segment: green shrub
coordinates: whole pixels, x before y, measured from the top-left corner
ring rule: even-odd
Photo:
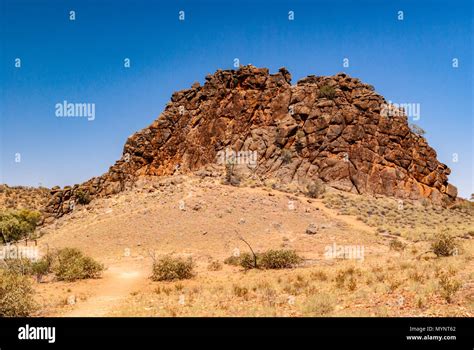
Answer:
[[[233,265],[239,265],[247,270],[256,268],[271,269],[277,269],[290,268],[294,267],[303,261],[303,259],[297,255],[295,251],[291,250],[269,250],[262,253],[256,253],[255,256],[250,253],[243,253],[238,257],[233,256],[226,259],[225,263]]]
[[[291,250],[269,250],[263,253],[262,253],[258,262],[258,265],[266,269],[276,269],[291,268],[301,263],[304,260],[299,256],[297,255],[295,251]]]
[[[240,260],[239,262],[240,266],[247,270],[249,269],[258,268],[259,266],[259,254],[256,254],[255,258],[254,255],[250,253],[244,253],[240,255]]]
[[[13,272],[4,270],[0,270],[0,317],[24,317],[28,316],[37,308],[33,298],[33,289],[29,277]]]
[[[52,268],[55,257],[55,255],[50,253],[46,254],[42,258],[37,261],[33,262],[31,267],[32,271],[32,274],[36,276],[38,282],[41,282],[42,278],[46,275],[52,272]]]
[[[17,241],[26,237],[35,230],[37,225],[41,219],[41,214],[38,212],[25,209],[19,210],[12,210],[0,212],[0,231],[3,243],[5,243],[13,241]]]
[[[327,85],[325,85],[321,87],[319,91],[319,97],[322,98],[334,99],[336,95],[336,91],[334,87]]]
[[[81,251],[75,248],[63,248],[57,252],[57,258],[53,265],[52,269],[59,281],[73,281],[81,279],[94,278],[99,277],[104,268],[103,265],[89,257],[84,255]]]
[[[436,256],[441,257],[456,255],[458,252],[458,246],[456,242],[454,237],[446,233],[443,233],[436,235],[431,245],[431,248]]]
[[[170,256],[166,256],[153,263],[153,272],[151,277],[153,281],[170,281],[186,279],[192,278],[194,275],[193,268],[194,270],[194,264],[191,258],[185,260],[181,258],[174,258]]]
[[[80,189],[76,191],[77,204],[85,205],[89,204],[92,199],[89,193],[89,192],[86,191],[82,189]]]

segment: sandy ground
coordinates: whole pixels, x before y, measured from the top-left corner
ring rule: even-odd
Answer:
[[[314,266],[328,269],[328,273],[344,265],[332,260],[325,259],[324,253],[327,246],[334,245],[364,246],[364,261],[351,261],[356,266],[373,266],[399,257],[401,253],[390,250],[388,243],[390,238],[379,235],[373,227],[368,226],[353,216],[339,215],[336,210],[328,209],[320,199],[313,199],[259,187],[238,188],[222,185],[217,180],[193,178],[164,179],[158,184],[126,192],[111,198],[96,200],[44,229],[46,233],[39,241],[42,250],[66,247],[77,247],[107,266],[102,278],[71,283],[58,282],[42,283],[37,286],[43,309],[41,315],[68,316],[92,316],[125,315],[117,311],[142,294],[146,296],[156,289],[157,284],[150,281],[152,258],[169,254],[185,257],[193,257],[199,277],[193,282],[202,284],[225,283],[233,285],[240,280],[259,278],[226,265],[221,271],[207,271],[208,263],[215,260],[221,261],[239,251],[249,251],[239,237],[244,237],[257,252],[269,249],[293,249],[306,259],[304,266],[294,271],[306,273]],[[305,231],[310,224],[317,225],[317,234],[309,235]],[[465,293],[471,295],[473,285],[469,282]],[[277,272],[261,272],[281,279]],[[205,311],[189,310],[200,314],[194,316],[207,315]],[[67,304],[66,300],[72,297],[75,302]],[[179,298],[179,294],[168,297]],[[153,306],[142,306],[150,310]],[[194,289],[202,287],[194,285]]]

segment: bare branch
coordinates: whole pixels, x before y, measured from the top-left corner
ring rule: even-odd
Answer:
[[[239,239],[241,240],[248,246],[252,253],[254,260],[254,268],[258,268],[257,263],[257,258],[255,253],[251,246],[243,237],[239,235]]]

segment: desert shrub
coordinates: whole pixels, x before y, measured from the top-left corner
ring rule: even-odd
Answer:
[[[455,294],[461,287],[461,282],[453,278],[449,273],[444,272],[440,274],[440,275],[438,283],[439,283],[440,291],[441,296],[445,299],[447,303],[451,303],[452,299]]]
[[[392,250],[399,251],[403,251],[405,248],[405,244],[402,242],[396,239],[392,239],[389,244],[390,249]]]
[[[55,257],[55,255],[51,253],[49,253],[45,255],[40,259],[32,263],[31,267],[32,273],[32,274],[36,276],[38,282],[41,282],[41,279],[46,275],[52,272],[52,268]]]
[[[256,254],[256,264],[255,262],[255,258],[253,254],[247,253],[242,253],[239,258],[239,265],[245,269],[249,269],[258,268],[259,264],[259,254]]]
[[[41,214],[38,212],[25,209],[19,210],[12,210],[0,212],[0,232],[4,243],[15,241],[22,239],[26,237],[34,231],[41,218]]]
[[[342,288],[346,287],[348,289],[352,291],[356,289],[357,283],[356,277],[361,275],[360,271],[352,267],[349,267],[349,268],[341,270],[338,271],[335,278],[336,285],[338,288]]]
[[[0,317],[23,317],[28,316],[35,310],[36,306],[33,297],[33,289],[29,277],[13,272],[4,270],[0,270]]]
[[[319,198],[325,191],[324,183],[319,179],[314,180],[316,181],[312,181],[308,184],[307,189],[307,195],[312,198]]]
[[[153,272],[151,277],[153,281],[170,281],[186,279],[192,278],[194,275],[193,268],[194,270],[194,264],[190,257],[186,260],[181,258],[175,258],[170,256],[166,256],[158,260],[153,263]]]
[[[424,273],[422,272],[417,271],[413,271],[409,273],[409,278],[414,281],[420,283],[424,282],[426,277]]]
[[[321,281],[325,281],[328,280],[328,276],[327,275],[324,271],[319,271],[320,270],[316,271],[312,271],[310,274],[311,278],[314,279]]]
[[[234,255],[229,257],[224,260],[224,264],[235,266],[241,265],[240,264],[240,256],[234,256]]]
[[[263,253],[257,261],[259,266],[266,269],[276,269],[291,268],[298,264],[302,262],[303,259],[297,255],[295,251],[291,250],[269,250]]]
[[[303,141],[298,139],[299,140],[296,140],[295,144],[295,148],[297,152],[301,152],[304,148],[304,143]]]
[[[321,87],[319,91],[319,97],[322,98],[326,98],[331,99],[335,98],[336,94],[336,91],[334,87],[327,85],[325,85]]]
[[[281,249],[283,250],[269,250],[262,253],[256,253],[255,256],[250,253],[241,253],[239,257],[232,256],[224,260],[224,263],[236,266],[239,265],[247,270],[256,268],[271,269],[277,269],[290,268],[294,267],[303,261],[301,257],[297,255],[295,251]]]
[[[247,297],[249,292],[248,288],[244,287],[241,287],[237,285],[233,285],[233,293],[238,297],[243,297],[243,298]]]
[[[387,286],[390,293],[392,293],[396,291],[402,284],[404,282],[400,279],[396,278],[395,279],[392,275],[387,278]]]
[[[436,235],[431,245],[432,250],[436,256],[441,257],[451,256],[457,254],[458,250],[458,246],[454,237],[446,233],[443,233]]]
[[[52,269],[58,280],[65,281],[73,281],[81,279],[94,278],[99,277],[104,268],[103,265],[97,262],[90,257],[86,256],[79,250],[75,248],[63,248],[57,252],[57,258],[53,265]]]
[[[215,260],[208,265],[208,270],[213,271],[218,271],[222,269],[222,265],[219,261]]]
[[[290,150],[286,149],[284,149],[281,153],[281,157],[283,164],[289,164],[291,162],[292,156],[292,152]]]
[[[326,315],[332,312],[335,306],[334,302],[330,296],[326,294],[315,294],[317,295],[312,295],[308,297],[304,304],[303,309],[304,313],[310,316],[319,316]]]
[[[89,193],[89,192],[86,191],[82,189],[80,189],[76,191],[76,196],[77,202],[78,204],[85,205],[89,204],[92,199]]]
[[[6,271],[22,275],[31,275],[32,273],[32,262],[30,259],[24,258],[10,258],[8,259],[4,259],[3,262],[3,267]]]

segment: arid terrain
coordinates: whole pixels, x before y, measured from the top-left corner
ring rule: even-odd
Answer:
[[[472,316],[474,312],[473,215],[462,209],[441,209],[416,203],[400,208],[398,201],[388,198],[373,198],[329,190],[319,199],[312,199],[299,194],[286,193],[264,185],[236,187],[221,184],[219,179],[188,176],[162,178],[109,198],[94,200],[90,204],[76,208],[75,212],[42,229],[44,236],[38,241],[41,250],[75,246],[106,265],[103,278],[72,282],[45,282],[36,284],[37,299],[41,306],[38,314],[52,316],[375,316]],[[224,260],[239,251],[248,251],[248,247],[238,237],[244,237],[256,251],[286,248],[294,250],[305,259],[297,268],[278,270],[249,270],[225,264]],[[166,255],[192,257],[197,275],[191,279],[173,282],[154,282],[150,280],[153,258]],[[446,228],[456,236],[462,247],[457,256],[439,257],[427,252],[430,248],[430,235]],[[325,255],[326,246],[363,246],[363,256],[329,257]],[[449,303],[444,299],[442,278],[445,274],[450,280],[460,281],[461,286]],[[416,226],[413,231],[402,229],[404,223],[396,217],[402,217]],[[386,212],[367,214],[361,209],[374,206]],[[336,200],[345,204],[341,206],[324,204]],[[316,227],[315,234],[305,233],[308,227]],[[419,238],[422,227],[427,235]]]
[[[121,158],[105,173],[80,184],[53,189],[0,186],[0,229],[3,241],[36,247],[44,258],[30,266],[17,261],[10,262],[18,271],[0,276],[0,313],[6,315],[77,316],[474,316],[474,203],[458,196],[457,188],[447,180],[451,170],[437,159],[436,151],[429,146],[420,127],[409,124],[404,110],[387,102],[373,87],[343,73],[327,77],[308,76],[291,85],[291,73],[283,67],[271,75],[268,69],[247,65],[235,70],[218,70],[190,88],[174,93],[160,116],[148,126],[127,138]],[[13,299],[32,294],[38,306],[33,308],[30,300],[8,306]],[[32,292],[29,283],[36,275]]]

